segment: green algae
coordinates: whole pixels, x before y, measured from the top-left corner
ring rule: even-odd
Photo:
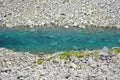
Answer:
[[[59,59],[70,60],[70,57],[75,56],[77,58],[83,58],[85,55],[89,57],[93,54],[86,53],[88,54],[84,53],[84,51],[80,50],[82,51],[74,51],[64,52],[60,54],[47,58],[43,59],[44,58],[39,59],[33,63],[42,64],[43,62],[50,61],[52,59],[58,58]]]

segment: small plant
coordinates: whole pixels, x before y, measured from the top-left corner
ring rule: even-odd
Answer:
[[[42,59],[44,58],[39,59],[36,61],[34,61],[34,63],[41,64],[44,62],[49,61],[55,57],[49,57],[51,58]]]
[[[44,61],[44,59],[38,59],[38,60],[33,62],[33,63],[42,64]]]
[[[43,59],[44,58],[40,59],[39,59],[33,63],[42,64],[43,62],[50,61],[52,59],[57,58],[61,59],[70,60],[70,57],[73,56],[77,57],[78,58],[82,58],[84,55],[83,56],[84,52],[85,51],[72,51],[68,52],[64,52],[60,54],[53,56],[49,58]]]

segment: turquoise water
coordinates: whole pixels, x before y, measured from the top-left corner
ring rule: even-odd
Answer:
[[[0,47],[9,48],[7,49],[12,49],[20,51],[40,52],[50,52],[67,51],[72,50],[89,49],[100,49],[104,47],[105,46],[110,47],[108,48],[115,47],[120,47],[120,30],[116,29],[93,29],[95,30],[89,29],[85,29],[73,28],[67,29],[59,27],[57,28],[33,28],[35,29],[27,28],[14,28],[10,29],[6,28],[0,28]]]

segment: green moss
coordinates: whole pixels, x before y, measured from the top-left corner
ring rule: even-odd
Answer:
[[[57,58],[61,59],[70,60],[70,59],[71,56],[75,56],[77,58],[83,58],[85,56],[90,57],[95,55],[98,54],[99,51],[96,50],[92,53],[86,52],[82,50],[80,51],[74,51],[64,52],[60,54],[53,56],[49,58],[43,59],[39,59],[33,63],[42,64],[43,62],[50,61],[52,59]]]
[[[52,57],[44,59],[43,58],[41,59],[36,60],[38,61],[34,61],[34,63],[41,64],[44,62],[49,61],[54,58]]]
[[[113,52],[120,53],[120,48],[114,48],[109,50],[111,51],[109,52]]]
[[[87,57],[91,57],[93,55],[91,53],[87,53],[86,55]]]
[[[78,57],[76,58],[81,58],[85,55],[83,55],[83,51],[71,51],[69,52],[65,52],[61,54],[58,55],[57,58],[68,60],[70,60],[70,57],[73,56]]]
[[[53,56],[54,57],[46,58],[45,61],[49,61],[55,57]]]
[[[39,59],[36,61],[34,61],[34,63],[41,64],[44,62],[44,59]]]
[[[97,50],[95,50],[94,53],[96,55],[100,52]]]

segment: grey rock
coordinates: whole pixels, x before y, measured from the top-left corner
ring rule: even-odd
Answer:
[[[70,59],[70,61],[76,64],[79,64],[80,60],[74,56],[71,56]]]
[[[101,52],[105,52],[108,53],[109,51],[110,50],[106,47],[104,47],[101,51]]]
[[[87,62],[87,64],[93,67],[97,67],[97,62],[96,62],[91,58],[89,58]]]
[[[98,54],[99,58],[101,58],[102,60],[109,59],[107,58],[112,57],[112,54],[110,53],[108,48],[106,47],[104,47]]]
[[[59,59],[53,59],[52,62],[56,64],[59,64]]]
[[[70,66],[71,68],[75,68],[76,70],[77,66],[77,65],[73,63],[70,63]]]
[[[0,72],[3,73],[10,73],[11,71],[11,69],[6,68],[2,68]]]

